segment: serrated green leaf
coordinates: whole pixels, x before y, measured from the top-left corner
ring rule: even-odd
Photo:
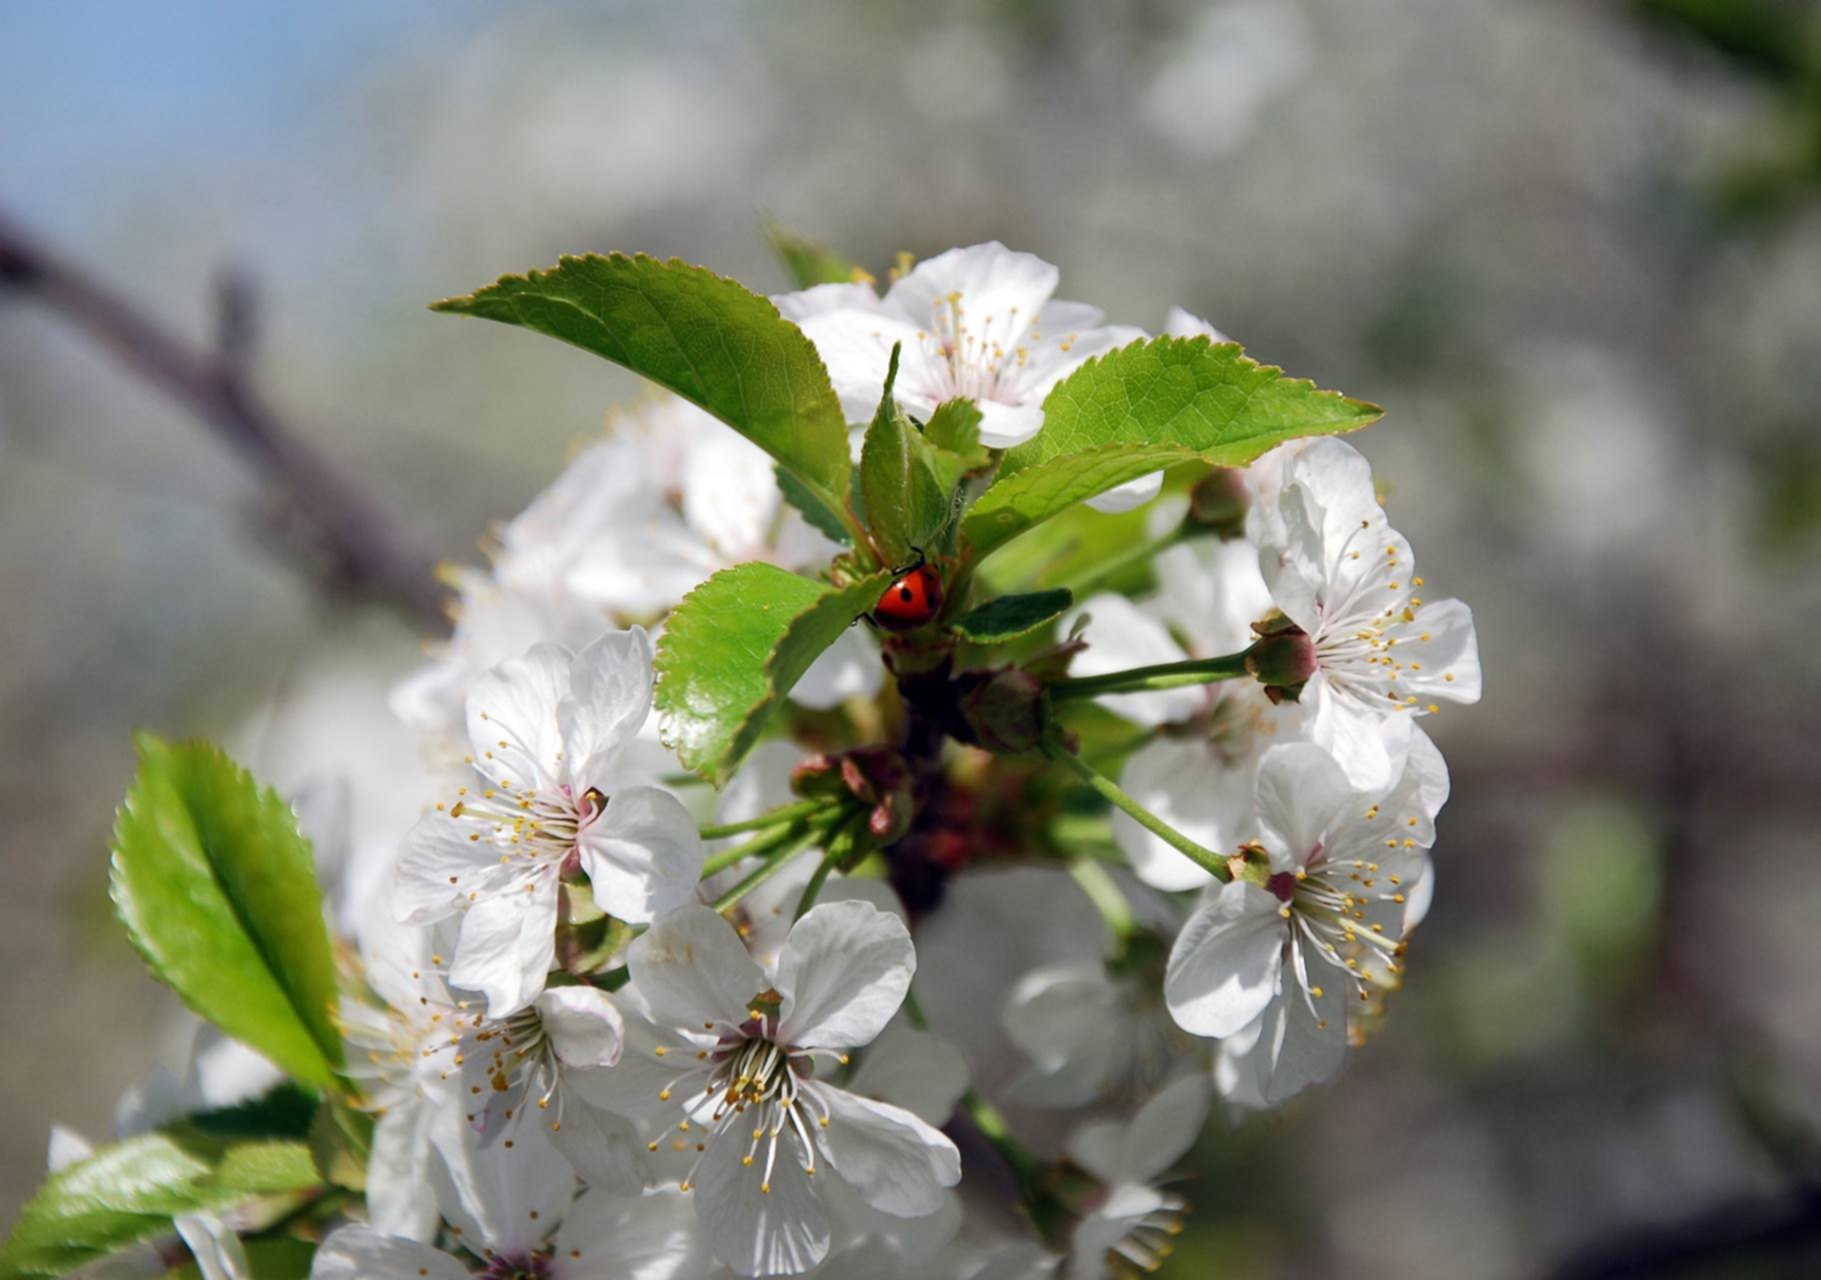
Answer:
[[[765,563],[749,563],[718,572],[691,592],[670,614],[656,653],[656,704],[663,718],[664,741],[677,750],[683,765],[720,786],[760,737],[767,721],[812,662],[856,619],[874,607],[890,576],[882,572],[840,589]]]
[[[785,500],[800,513],[811,526],[833,541],[845,545],[852,545],[853,535],[837,515],[832,511],[793,474],[780,466],[774,466],[774,477]]]
[[[1191,449],[1177,444],[1114,444],[1048,459],[995,482],[968,511],[963,523],[963,536],[977,560],[1025,531],[1091,497],[1123,483],[1196,457]]]
[[[435,302],[432,310],[481,317],[546,333],[636,371],[707,410],[761,447],[792,473],[833,513],[843,512],[851,476],[847,424],[822,362],[811,342],[768,301],[731,280],[680,261],[616,255],[563,256],[554,268],[504,278],[469,295]]]
[[[794,233],[772,221],[765,226],[768,241],[798,289],[807,289],[820,284],[846,283],[856,278],[858,269],[852,261],[822,242]]]
[[[194,1133],[179,1135],[157,1132],[129,1139],[50,1176],[30,1202],[0,1252],[0,1280],[60,1276],[132,1244],[171,1232],[174,1216],[194,1211],[221,1211],[262,1196],[307,1190],[321,1184],[306,1145],[295,1141],[222,1142]]]
[[[1235,343],[1215,343],[1205,336],[1189,338],[1165,337],[1134,343],[1087,363],[1057,385],[1044,401],[1044,425],[1037,437],[1007,452],[1000,475],[1008,476],[1057,458],[1112,444],[1173,444],[1192,450],[1211,464],[1242,466],[1285,440],[1304,436],[1342,433],[1364,427],[1383,415],[1379,407],[1319,388],[1307,380],[1285,378],[1280,369],[1252,361]]]
[[[115,824],[110,890],[117,914],[154,975],[173,988],[196,1013],[269,1058],[296,1080],[318,1087],[329,1082],[341,1060],[341,1042],[330,1015],[337,998],[333,962],[309,845],[299,832],[292,809],[274,792],[261,788],[218,748],[206,743],[169,744],[144,733],[138,737],[140,767]]]
[[[1030,593],[1003,596],[972,609],[951,623],[951,630],[975,644],[1001,644],[1027,634],[1057,618],[1073,604],[1073,593],[1066,587]]]
[[[860,467],[860,491],[863,496],[869,530],[890,564],[904,564],[915,549],[922,549],[947,519],[948,491],[940,487],[929,461],[923,438],[895,403],[892,390],[898,367],[899,348],[894,346],[880,403],[865,436]]]

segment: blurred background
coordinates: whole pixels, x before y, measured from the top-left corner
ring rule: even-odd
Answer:
[[[1821,573],[1821,19],[1814,4],[1771,0],[1316,0],[493,5],[466,0],[278,5],[63,3],[0,5],[0,218],[225,365],[347,473],[428,556],[469,560],[490,522],[514,514],[635,380],[545,339],[429,315],[422,304],[571,251],[627,249],[699,260],[766,292],[788,286],[765,243],[761,213],[871,265],[995,237],[1061,264],[1065,294],[1154,329],[1178,302],[1288,370],[1389,407],[1361,438],[1435,592],[1468,598],[1479,621],[1488,695],[1431,723],[1455,775],[1437,849],[1442,887],[1390,1022],[1337,1087],[1205,1139],[1186,1187],[1194,1222],[1166,1276],[1821,1275],[1821,846]],[[108,824],[132,768],[131,730],[223,736],[274,782],[376,766],[411,740],[385,728],[384,690],[416,661],[423,634],[409,616],[328,590],[280,531],[300,519],[199,419],[45,304],[41,281],[0,250],[0,719],[14,748],[0,780],[0,1097],[0,1222],[40,1179],[52,1120],[104,1136],[114,1098],[151,1060],[169,1007],[111,924],[104,883]]]

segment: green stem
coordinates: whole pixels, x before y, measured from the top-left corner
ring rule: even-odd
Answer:
[[[1048,689],[1052,699],[1061,700],[1110,694],[1171,689],[1247,677],[1246,660],[1249,650],[1211,658],[1153,665],[1095,676],[1064,678],[1050,683]]]
[[[1141,544],[1058,585],[1067,587],[1079,601],[1113,577],[1137,565],[1144,563],[1181,542],[1197,530],[1182,522],[1151,542]]]
[[[702,826],[699,830],[700,837],[705,840],[713,840],[774,827],[801,817],[811,816],[834,802],[830,799],[813,799],[781,807],[749,819],[737,822]]]
[[[1191,840],[1158,818],[1109,779],[1100,774],[1084,761],[1052,739],[1040,745],[1044,754],[1069,768],[1087,785],[1116,807],[1221,881],[1230,881],[1231,873],[1225,858]]]
[[[995,1106],[970,1089],[962,1098],[960,1105],[979,1131],[1005,1159],[1016,1175],[1027,1199],[1036,1195],[1045,1171],[1044,1162],[1023,1147],[1011,1134],[1006,1120]]]
[[[830,849],[823,857],[805,887],[797,905],[793,919],[799,919],[811,909],[835,865],[838,860],[838,855]]]
[[[725,912],[739,902],[742,898],[774,876],[799,854],[812,845],[822,831],[815,827],[801,827],[791,830],[788,839],[782,841],[769,853],[765,862],[724,893],[713,903],[716,912]]]
[[[704,879],[749,857],[763,855],[792,839],[799,831],[801,823],[778,826],[752,840],[719,852],[707,858],[704,863],[702,873]]]
[[[1129,901],[1103,863],[1090,856],[1081,856],[1071,862],[1069,869],[1071,876],[1093,903],[1117,938],[1123,939],[1135,932],[1136,924]]]

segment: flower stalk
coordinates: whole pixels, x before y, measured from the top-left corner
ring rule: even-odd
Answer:
[[[1093,676],[1063,678],[1050,683],[1048,687],[1052,700],[1066,700],[1112,694],[1166,690],[1248,677],[1251,673],[1247,665],[1250,649],[1236,653],[1209,658],[1153,665]]]
[[[1040,746],[1046,756],[1070,769],[1087,785],[1120,810],[1222,882],[1233,879],[1229,860],[1193,841],[1157,817],[1113,782],[1052,738]]]

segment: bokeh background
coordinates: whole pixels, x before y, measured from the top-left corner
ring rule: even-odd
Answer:
[[[434,555],[458,559],[542,485],[634,380],[544,339],[429,315],[422,303],[571,251],[623,249],[689,257],[769,291],[787,286],[761,232],[761,212],[871,264],[996,237],[1062,264],[1065,293],[1154,328],[1171,302],[1207,316],[1260,357],[1390,408],[1362,438],[1434,591],[1467,597],[1478,615],[1488,695],[1433,722],[1456,782],[1438,846],[1441,889],[1390,1024],[1337,1087],[1203,1141],[1185,1191],[1197,1213],[1168,1276],[1510,1277],[1549,1274],[1821,1275],[1821,939],[1821,574],[1821,30],[1815,4],[1757,0],[1002,0],[998,3],[482,3],[144,4],[0,3],[0,212],[201,346],[216,341],[224,277],[253,300],[239,340],[249,380]],[[9,1221],[40,1175],[51,1121],[105,1135],[114,1098],[155,1056],[170,1007],[111,926],[105,892],[106,831],[131,769],[131,730],[220,735],[278,782],[386,759],[382,696],[422,643],[408,618],[331,592],[285,552],[260,481],[194,419],[29,295],[0,284],[0,1002],[0,1220]]]

